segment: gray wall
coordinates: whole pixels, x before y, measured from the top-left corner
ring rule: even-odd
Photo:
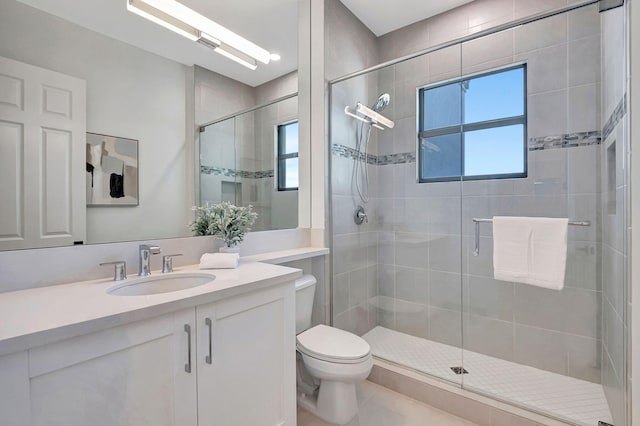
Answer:
[[[334,262],[334,324],[362,334],[376,324],[459,347],[463,336],[466,349],[595,382],[601,382],[601,230],[600,147],[582,133],[582,146],[529,151],[529,177],[525,179],[417,184],[415,168],[416,88],[422,85],[518,62],[528,63],[528,138],[551,137],[560,140],[578,132],[597,132],[601,129],[600,104],[600,43],[599,16],[594,6],[406,61],[332,86],[331,144],[348,148],[354,145],[355,121],[345,117],[341,108],[358,100],[371,104],[379,92],[390,92],[393,101],[383,113],[396,121],[396,128],[382,132],[374,130],[371,146],[378,163],[369,165],[372,199],[366,206],[373,221],[358,228],[351,219],[357,201],[350,178],[354,160],[343,154],[332,154]],[[481,257],[473,258],[473,217],[490,217],[496,215],[568,217],[592,222],[592,227],[570,229],[566,287],[560,292],[493,280],[491,225],[482,225]],[[535,12],[542,2],[481,0],[378,38],[380,62]],[[567,2],[543,2],[546,8],[560,7]],[[373,286],[374,269],[377,273],[377,293]]]

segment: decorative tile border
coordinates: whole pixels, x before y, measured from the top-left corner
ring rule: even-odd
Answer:
[[[606,140],[611,133],[627,112],[626,109],[626,96],[626,92],[614,110],[611,115],[607,120],[602,130],[602,139]]]
[[[603,139],[600,131],[579,132],[566,134],[529,138],[528,151],[536,151],[552,149],[567,148],[595,145],[600,144]],[[416,156],[415,152],[407,152],[403,153],[391,154],[377,156],[370,154],[367,155],[367,164],[380,166],[385,165],[403,164],[416,162]],[[350,159],[356,159],[358,155],[355,149],[342,145],[332,144],[332,154],[339,157]],[[620,105],[611,117],[618,117],[618,121],[624,113],[619,112]],[[364,154],[360,153],[359,159],[364,161]]]
[[[416,163],[416,154],[413,152],[402,153],[385,155],[378,156],[376,162],[377,165],[390,165],[395,164]]]
[[[332,154],[344,158],[351,159],[355,159],[364,160],[364,153],[360,153],[359,156],[355,149],[347,146],[336,144],[332,144]],[[377,165],[377,157],[371,154],[367,154],[367,164]]]
[[[376,165],[382,165],[399,164],[412,163],[416,161],[416,155],[412,152],[405,152],[407,153],[390,154],[378,156],[370,154],[367,155],[367,164]],[[339,157],[350,159],[354,159],[358,158],[357,151],[353,148],[342,145],[334,144],[332,147],[332,154]],[[360,153],[359,159],[364,161],[364,154]]]
[[[200,168],[200,173],[202,174],[222,176],[229,177],[236,177],[252,179],[270,178],[274,177],[274,170],[254,171],[248,171],[225,168],[205,166],[201,165]]]
[[[588,132],[582,132],[558,135],[529,138],[529,151],[535,151],[553,149],[566,148],[595,145],[600,144],[602,139],[600,131],[592,131]]]

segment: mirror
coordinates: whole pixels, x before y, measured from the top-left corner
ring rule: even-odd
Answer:
[[[16,77],[0,71],[0,200],[0,250],[193,236],[189,225],[193,218],[192,207],[200,202],[199,126],[297,92],[297,0],[264,1],[244,0],[241,8],[235,1],[212,4],[204,0],[186,0],[182,3],[282,57],[280,61],[261,64],[252,71],[203,46],[125,10],[127,2],[19,0],[3,0],[0,16],[0,58],[6,67],[25,65],[29,75]],[[46,77],[71,78],[74,89],[62,89],[47,80],[39,80],[43,111],[51,117],[84,118],[83,127],[59,128],[55,121],[39,125],[42,129],[31,149],[26,145],[29,129],[16,118],[13,109],[26,111],[32,74],[42,71]],[[94,177],[87,168],[86,132],[111,139],[91,142],[91,146],[115,147],[124,146],[122,141],[137,145],[137,157],[126,157],[115,148],[102,148],[102,155],[110,161],[100,182],[103,197],[126,197],[131,191],[138,198],[128,203],[99,202],[87,207],[87,197]],[[234,141],[234,152],[238,152],[239,169],[259,177],[263,166],[270,162],[272,171],[276,160],[273,140],[259,139],[254,132],[255,140]],[[297,202],[291,204],[295,210],[286,210],[296,220],[273,220],[280,215],[264,203],[278,199],[245,185],[240,202],[254,205],[263,218],[255,231],[297,226]],[[137,187],[127,178],[135,170]],[[257,124],[261,112],[252,112]],[[294,120],[297,113],[290,113],[287,120]],[[268,160],[264,155],[268,150],[273,156]],[[234,191],[227,184],[223,191]]]
[[[276,229],[296,228],[298,221],[297,209],[298,203],[298,95],[278,100],[270,104],[200,127],[200,206],[227,201],[242,206],[252,206],[258,217],[252,228],[256,231]]]

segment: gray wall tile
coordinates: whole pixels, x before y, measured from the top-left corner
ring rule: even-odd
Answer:
[[[512,322],[514,319],[514,284],[508,282],[500,281],[488,277],[472,276],[465,276],[465,283],[464,312],[477,316],[487,317]]]
[[[599,328],[601,296],[599,292],[566,287],[560,291],[546,289],[518,283],[515,288],[515,301],[514,305],[515,321],[519,324],[528,325],[552,330],[556,330],[593,338],[599,338]]]
[[[503,321],[471,315],[464,314],[463,319],[464,349],[492,356],[506,360],[513,360],[514,354],[514,322]]]

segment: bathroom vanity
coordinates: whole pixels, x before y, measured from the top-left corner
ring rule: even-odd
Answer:
[[[0,325],[0,422],[3,426],[48,425],[225,425],[295,425],[295,367],[294,280],[302,275],[300,270],[244,260],[238,270],[210,270],[212,281],[189,289],[152,295],[120,296],[107,293],[117,284],[109,278],[0,294],[0,310],[3,319]],[[178,275],[195,269],[186,267],[174,273]]]

